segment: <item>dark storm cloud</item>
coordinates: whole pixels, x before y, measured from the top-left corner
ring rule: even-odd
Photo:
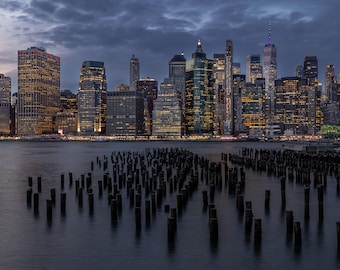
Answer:
[[[264,45],[267,41],[267,24],[271,21],[272,29],[272,40],[278,50],[278,62],[279,76],[289,76],[294,75],[296,65],[302,64],[304,55],[318,55],[320,69],[319,78],[323,79],[323,67],[330,62],[340,68],[340,60],[336,53],[339,40],[337,32],[340,22],[337,14],[340,8],[340,2],[336,0],[290,0],[280,1],[258,0],[240,0],[236,1],[222,0],[158,0],[126,0],[122,1],[112,0],[34,0],[30,1],[1,1],[0,9],[15,11],[21,9],[21,14],[15,14],[16,18],[26,29],[20,32],[31,44],[44,46],[51,53],[59,54],[62,59],[62,87],[76,89],[81,61],[86,60],[103,60],[107,69],[109,88],[112,89],[117,83],[128,83],[128,66],[131,55],[135,54],[141,61],[141,75],[154,77],[160,81],[168,75],[168,62],[174,55],[183,51],[188,60],[196,47],[197,38],[201,38],[204,50],[211,59],[214,53],[224,53],[226,39],[232,39],[234,46],[234,60],[242,63],[242,72],[245,72],[245,59],[248,54],[262,54]]]

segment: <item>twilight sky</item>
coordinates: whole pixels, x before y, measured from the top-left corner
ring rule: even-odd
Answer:
[[[203,50],[207,53],[207,57],[212,59],[214,53],[224,53],[226,39],[232,39],[234,47],[234,62],[241,62],[241,72],[245,74],[246,55],[253,54],[263,54],[263,48],[267,40],[268,21],[272,26],[272,40],[278,51],[278,77],[294,76],[296,66],[303,63],[304,55],[317,55],[319,62],[319,80],[324,81],[325,64],[335,64],[336,72],[340,73],[340,57],[339,52],[340,36],[339,32],[340,22],[340,0],[180,0],[28,0],[0,0],[0,34],[1,38],[0,55],[0,72],[12,77],[12,91],[17,92],[17,51],[33,46],[44,47],[48,52],[61,57],[61,89],[68,89],[77,92],[81,63],[85,60],[104,61],[106,69],[108,88],[111,92],[117,84],[129,82],[129,62],[133,53],[140,60],[141,77],[152,77],[161,82],[168,76],[168,62],[173,56],[183,51],[186,59],[190,59],[192,53],[196,48],[197,39],[201,38]]]

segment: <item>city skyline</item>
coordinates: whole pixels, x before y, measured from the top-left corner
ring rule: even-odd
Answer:
[[[164,1],[156,4],[152,1],[135,2],[131,1],[118,2],[108,0],[72,2],[64,0],[49,1],[39,0],[18,0],[12,1],[3,0],[0,5],[0,13],[4,19],[0,27],[2,38],[2,46],[0,52],[0,72],[12,78],[13,93],[17,91],[17,51],[26,49],[33,46],[42,47],[61,58],[61,89],[69,89],[76,92],[79,78],[79,69],[82,62],[88,60],[104,62],[107,70],[108,90],[112,91],[116,85],[129,82],[129,61],[133,53],[140,61],[141,77],[152,77],[161,82],[168,75],[168,63],[173,56],[183,51],[185,57],[189,58],[199,37],[202,41],[202,45],[208,59],[212,59],[214,53],[224,53],[225,40],[232,39],[234,50],[234,62],[241,62],[241,73],[245,74],[246,56],[250,54],[263,54],[263,47],[267,41],[267,28],[270,21],[272,30],[272,42],[278,49],[278,78],[293,75],[297,65],[301,64],[305,55],[317,55],[319,62],[319,80],[323,82],[326,64],[335,64],[336,75],[340,70],[340,58],[335,57],[338,42],[336,33],[339,19],[336,13],[340,6],[338,2],[329,0],[321,2],[316,0],[308,1],[278,1],[274,3],[267,0],[255,1],[228,1],[216,0],[211,2],[199,1]]]

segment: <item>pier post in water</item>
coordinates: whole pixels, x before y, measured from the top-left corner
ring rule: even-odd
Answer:
[[[61,205],[60,204],[61,214],[63,216],[65,216],[66,210],[66,193],[61,193],[61,197],[60,201]]]
[[[46,205],[47,215],[47,219],[50,223],[52,220],[52,213],[53,201],[51,199],[47,199],[49,200],[46,200]]]

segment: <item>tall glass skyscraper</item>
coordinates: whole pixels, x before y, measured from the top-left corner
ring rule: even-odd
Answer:
[[[132,57],[130,61],[130,90],[136,90],[136,86],[137,82],[140,78],[140,66],[139,59],[132,55]]]
[[[331,103],[335,103],[338,102],[338,95],[337,78],[335,74],[335,66],[331,64],[327,64],[329,65],[326,65],[325,79],[325,91],[327,99],[327,101]]]
[[[11,100],[11,78],[6,76],[2,74],[0,74],[0,134],[3,135],[9,135],[10,133],[10,120]]]
[[[203,52],[200,39],[197,44],[197,49],[192,55],[192,59],[187,61],[186,66],[186,90],[185,111],[186,133],[188,135],[202,135],[213,134],[214,120],[214,83],[212,71],[213,65],[213,61],[206,58],[206,54]]]
[[[225,112],[226,116],[226,120],[224,126],[224,134],[233,134],[233,110],[234,112],[233,103],[233,89],[232,91],[233,85],[233,44],[231,40],[227,40],[226,42],[225,63],[225,92],[226,98],[225,96],[226,110]]]
[[[42,48],[32,47],[26,50],[22,50],[18,51],[18,102],[17,135],[39,135],[45,133],[52,133],[56,132],[54,125],[54,117],[60,109],[60,58],[48,53]]]
[[[79,117],[78,128],[79,135],[94,135],[105,134],[106,122],[106,103],[107,87],[105,69],[103,62],[91,61],[83,61],[80,75],[80,79],[78,91],[78,113]]]

